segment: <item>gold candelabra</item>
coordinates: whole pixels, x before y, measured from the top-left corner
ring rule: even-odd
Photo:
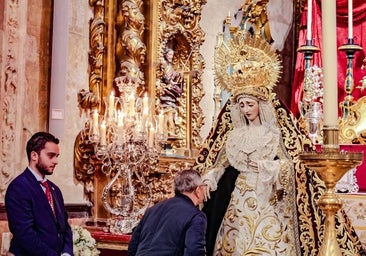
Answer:
[[[345,152],[339,150],[338,139],[338,128],[324,126],[323,130],[324,138],[324,144],[320,152],[305,152],[300,155],[300,160],[309,168],[315,171],[319,177],[325,184],[325,191],[318,201],[319,208],[325,213],[325,232],[323,241],[319,251],[319,256],[342,256],[342,254],[337,239],[335,224],[335,213],[342,208],[342,200],[336,195],[335,190],[336,183],[341,179],[346,172],[362,163],[363,157],[363,152]]]

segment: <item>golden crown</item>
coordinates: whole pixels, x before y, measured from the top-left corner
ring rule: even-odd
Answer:
[[[281,63],[278,55],[268,42],[260,37],[252,36],[247,33],[242,31],[237,31],[229,40],[219,40],[218,44],[215,50],[215,81],[218,86],[232,93],[235,99],[240,94],[250,95],[264,100],[268,99],[271,92],[278,80],[281,72]]]

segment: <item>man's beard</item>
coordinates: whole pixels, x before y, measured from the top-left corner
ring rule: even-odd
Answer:
[[[42,163],[41,159],[40,158],[36,164],[36,168],[40,171],[39,172],[44,175],[49,175],[53,173],[49,171],[46,166]]]

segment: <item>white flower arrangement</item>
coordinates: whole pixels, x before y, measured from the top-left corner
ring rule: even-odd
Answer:
[[[98,256],[100,253],[96,246],[96,242],[94,238],[93,238],[88,230],[80,226],[72,225],[71,228],[72,228],[73,238],[73,250],[74,256]]]

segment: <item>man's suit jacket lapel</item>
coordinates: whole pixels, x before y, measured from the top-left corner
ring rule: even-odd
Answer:
[[[32,187],[35,189],[36,195],[39,200],[38,201],[39,205],[40,204],[39,208],[42,209],[47,209],[47,214],[49,214],[51,215],[54,222],[56,222],[56,218],[55,218],[50,205],[46,196],[45,197],[45,193],[36,178],[28,168],[27,167],[27,171],[25,172],[27,179]],[[53,193],[52,192],[52,188],[51,191],[52,195]]]

